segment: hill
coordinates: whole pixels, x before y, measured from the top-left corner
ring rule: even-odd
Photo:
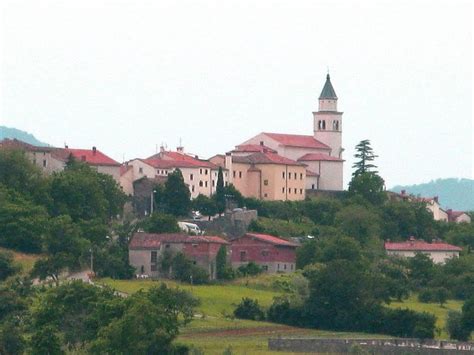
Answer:
[[[410,194],[423,196],[424,197],[439,196],[439,201],[443,208],[450,208],[455,210],[474,211],[474,180],[466,179],[449,178],[447,179],[441,179],[433,180],[429,182],[415,185],[397,186],[390,189],[391,191],[398,192],[405,190]]]
[[[0,140],[7,139],[5,138],[12,139],[16,139],[32,145],[39,146],[49,146],[49,144],[42,142],[39,140],[33,135],[25,131],[20,130],[15,128],[12,128],[4,126],[0,126]]]

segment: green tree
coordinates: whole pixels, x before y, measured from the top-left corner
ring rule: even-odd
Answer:
[[[231,279],[235,276],[234,275],[232,267],[228,265],[227,258],[227,250],[226,246],[222,245],[219,250],[216,256],[216,273],[217,279]]]
[[[219,167],[216,187],[216,191],[213,197],[215,198],[217,212],[220,214],[224,212],[226,205],[226,199],[225,194],[226,194],[224,186],[224,181],[222,167]]]
[[[180,170],[176,168],[176,170],[169,174],[164,188],[163,195],[163,199],[165,206],[165,211],[175,216],[184,216],[188,215],[191,209],[190,193],[188,188],[184,182],[184,179]]]
[[[14,265],[13,255],[12,253],[0,251],[0,281],[4,280],[8,277],[13,275],[14,274],[18,271],[18,267]]]
[[[209,221],[212,215],[213,216],[218,212],[217,201],[216,199],[210,198],[202,194],[199,194],[192,202],[193,209],[196,210],[200,211],[203,215],[208,216],[209,216]]]
[[[410,258],[408,262],[408,266],[410,271],[410,277],[413,287],[417,289],[424,287],[432,280],[435,275],[435,266],[432,261],[430,257],[425,254],[421,253],[417,253],[414,257]]]
[[[259,304],[258,300],[254,300],[246,297],[242,299],[240,304],[235,308],[234,313],[235,317],[242,319],[259,320],[265,320],[265,315],[263,310]]]
[[[377,156],[375,155],[368,139],[363,140],[356,145],[355,150],[356,148],[356,153],[354,157],[359,160],[354,163],[352,167],[356,169],[353,173],[353,177],[370,172],[377,172],[375,171],[371,170],[378,167],[370,162],[374,161]]]
[[[23,330],[19,326],[15,320],[11,319],[0,323],[0,354],[11,355],[21,354],[24,352],[25,344],[25,340],[23,336]]]
[[[472,297],[465,301],[462,308],[462,317],[461,322],[463,329],[470,333],[474,330],[474,296],[470,296]]]
[[[374,236],[378,235],[380,223],[378,214],[371,211],[371,210],[358,205],[349,205],[340,210],[336,215],[336,222],[340,227],[343,233],[356,239],[363,245],[367,243]]]
[[[467,341],[470,335],[470,331],[462,326],[462,313],[457,311],[449,310],[446,321],[446,329],[449,334],[450,338],[461,341]]]
[[[349,184],[349,193],[352,195],[359,195],[361,196],[371,203],[375,205],[379,205],[383,203],[386,199],[385,188],[385,182],[377,173],[373,172],[366,172],[353,176],[353,177]]]
[[[34,354],[43,355],[59,355],[65,353],[61,348],[61,341],[57,334],[57,329],[53,326],[48,325],[37,329],[33,334],[31,340],[31,347]]]
[[[142,226],[145,231],[151,233],[176,233],[180,231],[176,217],[174,215],[156,212],[142,222]]]

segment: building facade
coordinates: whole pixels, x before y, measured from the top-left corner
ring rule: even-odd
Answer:
[[[136,232],[133,236],[129,244],[129,262],[135,269],[136,275],[146,275],[153,278],[168,276],[168,272],[160,270],[160,263],[164,252],[167,251],[174,255],[179,252],[182,253],[196,265],[202,268],[208,272],[210,279],[216,279],[216,257],[219,250],[222,246],[226,247],[229,243],[220,237],[210,236],[194,236],[176,233],[162,234],[157,234],[140,232]]]
[[[266,273],[275,273],[279,272],[284,273],[294,272],[296,268],[296,249],[299,245],[277,237],[269,235],[253,233],[246,233],[246,234],[231,241],[231,259],[232,267],[237,268],[250,262],[253,262],[263,268]]]
[[[422,253],[428,255],[434,263],[440,264],[444,264],[448,259],[459,256],[459,254],[462,250],[462,248],[439,241],[435,240],[431,243],[429,243],[423,240],[417,240],[412,236],[407,242],[393,242],[387,241],[384,245],[387,254],[406,258],[413,257],[418,253]]]

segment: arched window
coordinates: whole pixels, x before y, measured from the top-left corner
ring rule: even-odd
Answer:
[[[326,128],[326,124],[324,119],[322,122],[322,129],[325,130]]]

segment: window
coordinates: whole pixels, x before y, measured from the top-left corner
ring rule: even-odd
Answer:
[[[282,193],[285,193],[285,187],[282,187]]]
[[[288,193],[291,194],[291,188],[288,188]]]
[[[297,188],[294,188],[294,193],[297,194]]]
[[[191,187],[191,191],[194,192],[195,191],[195,187],[193,184]]]
[[[157,264],[151,264],[150,266],[150,270],[153,271],[157,271]]]
[[[228,186],[228,182],[226,180],[225,185],[226,186]]]
[[[43,167],[46,167],[47,165],[47,160],[43,160]]]
[[[267,250],[262,250],[261,253],[262,256],[268,256],[269,255],[269,251]]]
[[[268,180],[266,180],[268,179],[264,180],[264,185],[267,186],[268,186]]]
[[[199,186],[202,187],[203,186],[203,182],[201,181],[199,181]]]
[[[303,194],[303,189],[300,189],[300,194]]]
[[[285,179],[285,172],[282,172],[282,178]]]
[[[236,178],[236,171],[233,171],[233,178]]]
[[[264,193],[264,197],[268,197],[267,193]]]
[[[326,128],[326,124],[324,119],[322,122],[322,129],[325,130]]]
[[[291,271],[292,269],[293,271],[294,266],[292,263],[290,266]]]
[[[198,246],[198,244],[193,243],[192,246],[193,248],[197,248]]]
[[[202,169],[200,169],[200,174],[202,174]]]
[[[277,270],[280,270],[280,264],[277,264]]]
[[[170,247],[170,244],[166,244],[165,247],[167,249],[171,248]]]
[[[315,189],[315,185],[314,184],[310,185],[312,186],[311,189],[314,190]]]
[[[215,187],[215,180],[212,180],[212,186]]]
[[[268,271],[268,265],[263,265],[261,266],[264,271]]]
[[[156,263],[157,261],[157,251],[151,251],[151,263]]]
[[[303,180],[303,173],[300,173],[300,180]]]
[[[205,175],[209,174],[208,173],[208,169],[205,169]]]
[[[193,181],[193,174],[190,174],[190,180]]]
[[[208,187],[208,183],[209,182],[205,181],[205,187]]]
[[[247,255],[246,251],[240,251],[240,261],[246,261],[247,257],[246,259],[246,253]]]
[[[239,171],[239,178],[242,178],[242,173],[243,172]]]
[[[291,180],[291,172],[289,172],[288,175],[288,179]]]
[[[284,270],[288,269],[287,268],[287,264],[284,264]]]

